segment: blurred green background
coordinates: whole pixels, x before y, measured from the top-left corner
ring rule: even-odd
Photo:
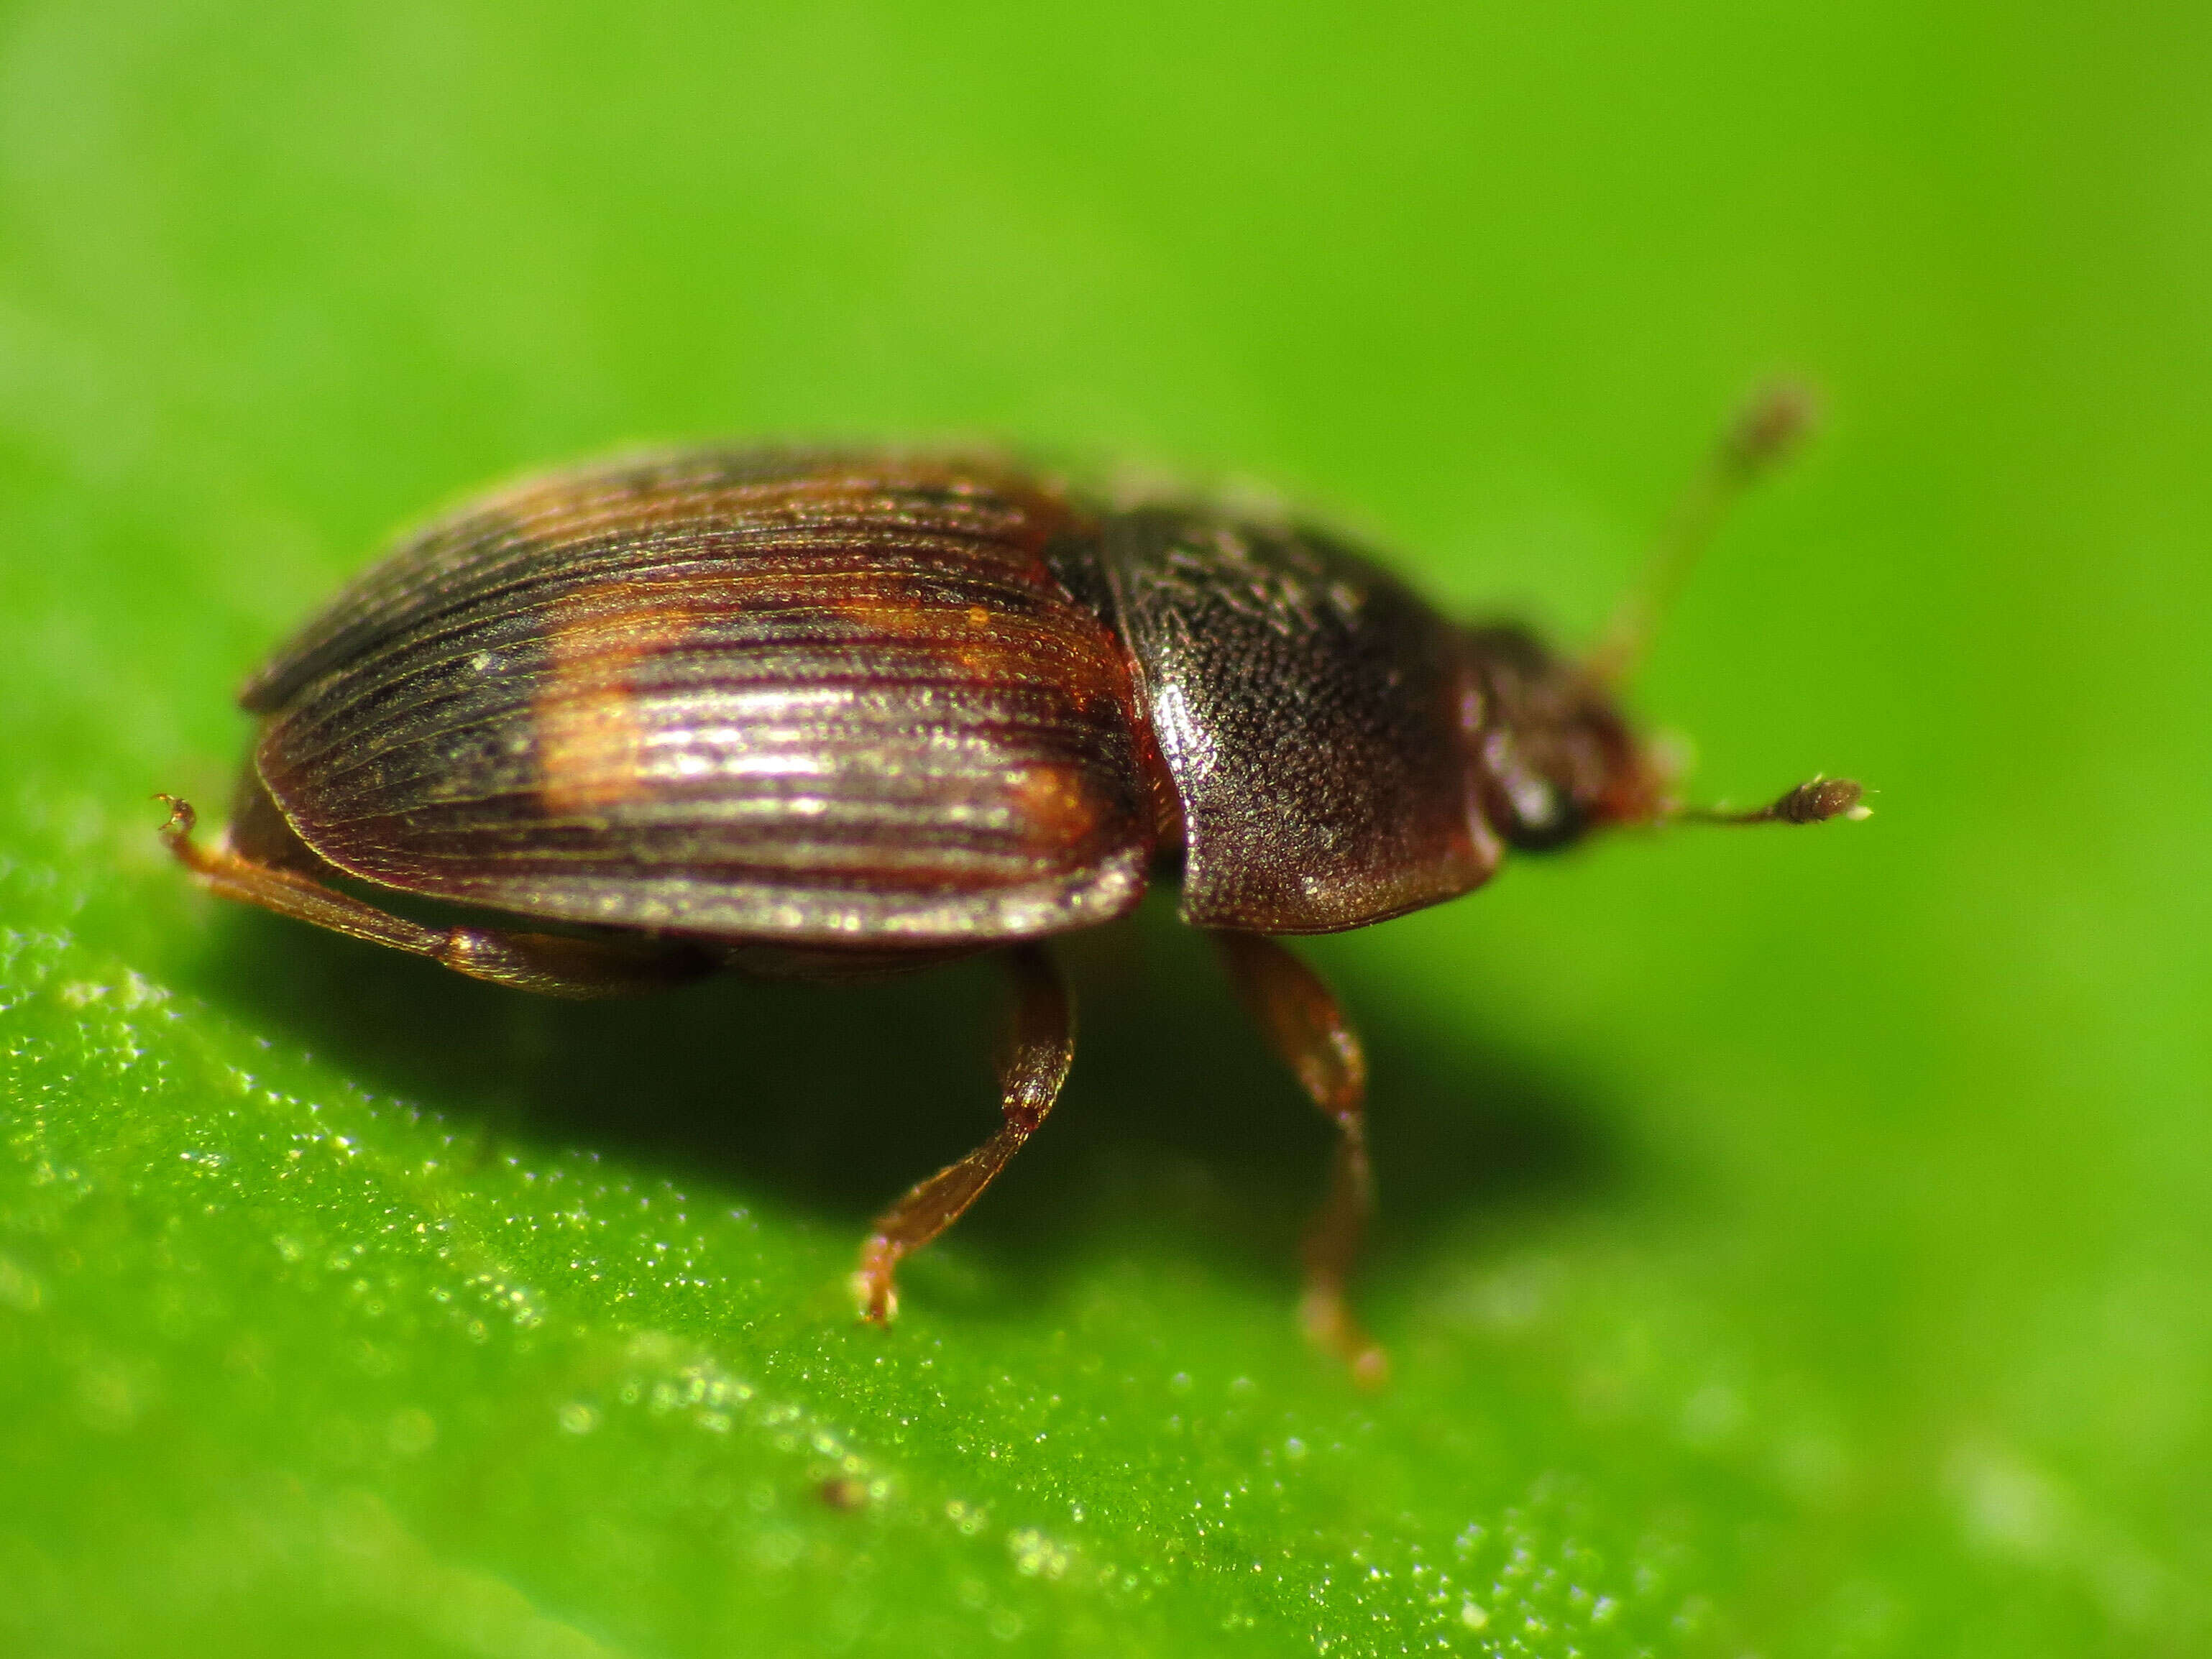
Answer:
[[[0,1642],[18,1654],[2176,1654],[2212,1644],[2212,1121],[2207,1120],[2212,591],[2212,12],[2201,6],[1254,6],[167,4],[8,0],[0,27]],[[870,1212],[988,1127],[988,975],[968,971],[843,994],[719,983],[630,1007],[540,1006],[200,897],[159,856],[157,787],[221,801],[246,732],[229,699],[245,671],[398,525],[494,477],[633,441],[756,434],[996,435],[1049,453],[1267,482],[1376,538],[1443,600],[1587,636],[1733,401],[1777,368],[1826,389],[1823,438],[1732,522],[1671,623],[1638,701],[1699,744],[1701,792],[1749,800],[1823,768],[1876,786],[1875,821],[1815,833],[1622,837],[1433,912],[1312,947],[1369,1030],[1385,1223],[1363,1295],[1398,1374],[1364,1397],[1295,1336],[1293,1249],[1328,1142],[1164,908],[1073,951],[1086,1040],[1060,1113],[966,1226],[915,1267],[890,1337],[852,1327],[840,1279]]]

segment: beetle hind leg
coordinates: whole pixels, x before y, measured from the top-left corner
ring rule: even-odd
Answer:
[[[173,854],[190,870],[203,887],[220,897],[256,906],[350,937],[429,958],[470,977],[572,1000],[605,998],[659,989],[711,971],[714,963],[694,946],[654,943],[643,948],[599,939],[465,927],[436,928],[416,923],[326,885],[298,860],[280,863],[250,840],[253,851],[241,851],[227,836],[210,847],[194,840],[198,816],[188,802],[164,794],[172,815],[161,833]]]
[[[1367,1144],[1364,1106],[1366,1065],[1362,1045],[1327,985],[1312,969],[1278,941],[1258,934],[1224,932],[1212,935],[1237,993],[1275,1051],[1288,1063],[1305,1092],[1339,1129],[1328,1195],[1309,1226],[1304,1249],[1305,1282],[1300,1309],[1302,1324],[1310,1339],[1343,1359],[1363,1386],[1377,1386],[1388,1375],[1388,1356],[1358,1322],[1347,1289],[1374,1210],[1373,1180]]]
[[[918,1184],[878,1219],[864,1248],[854,1284],[864,1318],[878,1325],[887,1323],[897,1309],[895,1274],[899,1261],[939,1235],[963,1213],[1044,1120],[1060,1089],[1073,1060],[1074,1024],[1072,1000],[1048,952],[1039,945],[1023,945],[1006,953],[1016,1001],[997,1066],[1002,1094],[1000,1126],[981,1146]]]

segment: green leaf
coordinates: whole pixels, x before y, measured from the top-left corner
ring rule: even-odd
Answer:
[[[1382,8],[538,6],[18,1],[0,24],[0,1646],[21,1654],[1487,1653],[1546,1656],[2190,1653],[2212,1639],[2212,897],[2208,269],[2204,19],[2125,9]],[[156,789],[220,803],[246,736],[232,689],[398,525],[498,476],[644,439],[802,434],[996,434],[1043,454],[1271,482],[1371,533],[1443,601],[1587,637],[1733,398],[1778,364],[1821,384],[1830,430],[1735,520],[1670,623],[1639,702],[1704,744],[1703,791],[1752,802],[1824,767],[1875,787],[1869,824],[1617,839],[1401,923],[1310,945],[1368,1031],[1383,1224],[1360,1295],[1395,1373],[1366,1395],[1296,1335],[1296,1241],[1329,1144],[1165,904],[1069,948],[1085,1036],[1063,1103],[972,1217],[912,1266],[890,1333],[855,1326],[843,1280],[869,1215],[990,1126],[984,967],[845,991],[722,981],[631,1006],[541,1005],[203,897],[161,854]]]

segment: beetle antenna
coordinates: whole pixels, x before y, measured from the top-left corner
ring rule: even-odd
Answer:
[[[1720,825],[1747,825],[1769,823],[1799,825],[1821,823],[1838,817],[1860,822],[1871,816],[1872,809],[1863,803],[1863,787],[1854,780],[1816,777],[1793,788],[1766,806],[1745,811],[1711,807],[1684,808],[1662,815],[1659,823],[1686,823]]]
[[[1786,379],[1771,382],[1748,398],[1681,496],[1633,585],[1587,660],[1587,672],[1602,686],[1619,686],[1630,677],[1645,656],[1659,621],[1673,602],[1733,502],[1743,490],[1788,455],[1810,431],[1819,415],[1817,398],[1804,382]]]

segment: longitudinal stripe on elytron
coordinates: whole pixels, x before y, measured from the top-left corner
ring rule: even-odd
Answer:
[[[634,695],[669,690],[702,699],[769,693],[800,699],[823,690],[847,689],[861,696],[913,698],[945,697],[963,707],[1003,695],[1034,699],[1038,706],[1066,706],[1066,695],[1049,672],[1064,654],[1045,650],[987,653],[1003,670],[990,684],[975,684],[975,662],[926,642],[887,639],[873,650],[846,645],[832,652],[802,641],[720,647],[707,644],[656,654],[623,690]],[[301,766],[343,747],[352,757],[340,772],[374,760],[386,750],[434,732],[494,721],[546,694],[532,664],[518,663],[509,671],[404,702],[380,685],[359,686],[345,696],[331,696],[308,717],[282,715],[271,732],[290,763]],[[383,745],[363,744],[354,726],[373,723],[392,728]],[[1034,637],[1038,645],[1057,644],[1060,636],[1039,629]],[[441,710],[464,714],[461,720],[440,722],[432,718]],[[924,720],[932,717],[926,705],[910,717]],[[597,694],[597,687],[578,687],[578,695]]]
[[[1069,730],[1109,729],[1102,720],[1079,717],[1053,693],[981,696],[947,682],[943,688],[961,694],[937,702],[927,696],[932,685],[908,684],[903,698],[897,685],[872,681],[861,685],[807,688],[795,698],[782,690],[757,691],[749,708],[716,697],[641,700],[629,716],[640,726],[640,749],[708,744],[713,732],[732,732],[750,747],[823,741],[853,746],[857,764],[868,747],[907,744],[975,754],[988,766],[999,763],[995,750],[1019,754],[1065,743]],[[449,774],[464,753],[455,740],[495,731],[523,717],[520,701],[472,713],[469,718],[412,727],[375,750],[318,774],[315,794],[333,803],[410,781],[431,767]],[[525,732],[528,744],[477,759],[477,768],[490,776],[531,772],[538,733]],[[298,768],[331,750],[327,746],[302,755],[287,744],[276,750],[286,768]],[[895,709],[906,723],[892,725]]]

